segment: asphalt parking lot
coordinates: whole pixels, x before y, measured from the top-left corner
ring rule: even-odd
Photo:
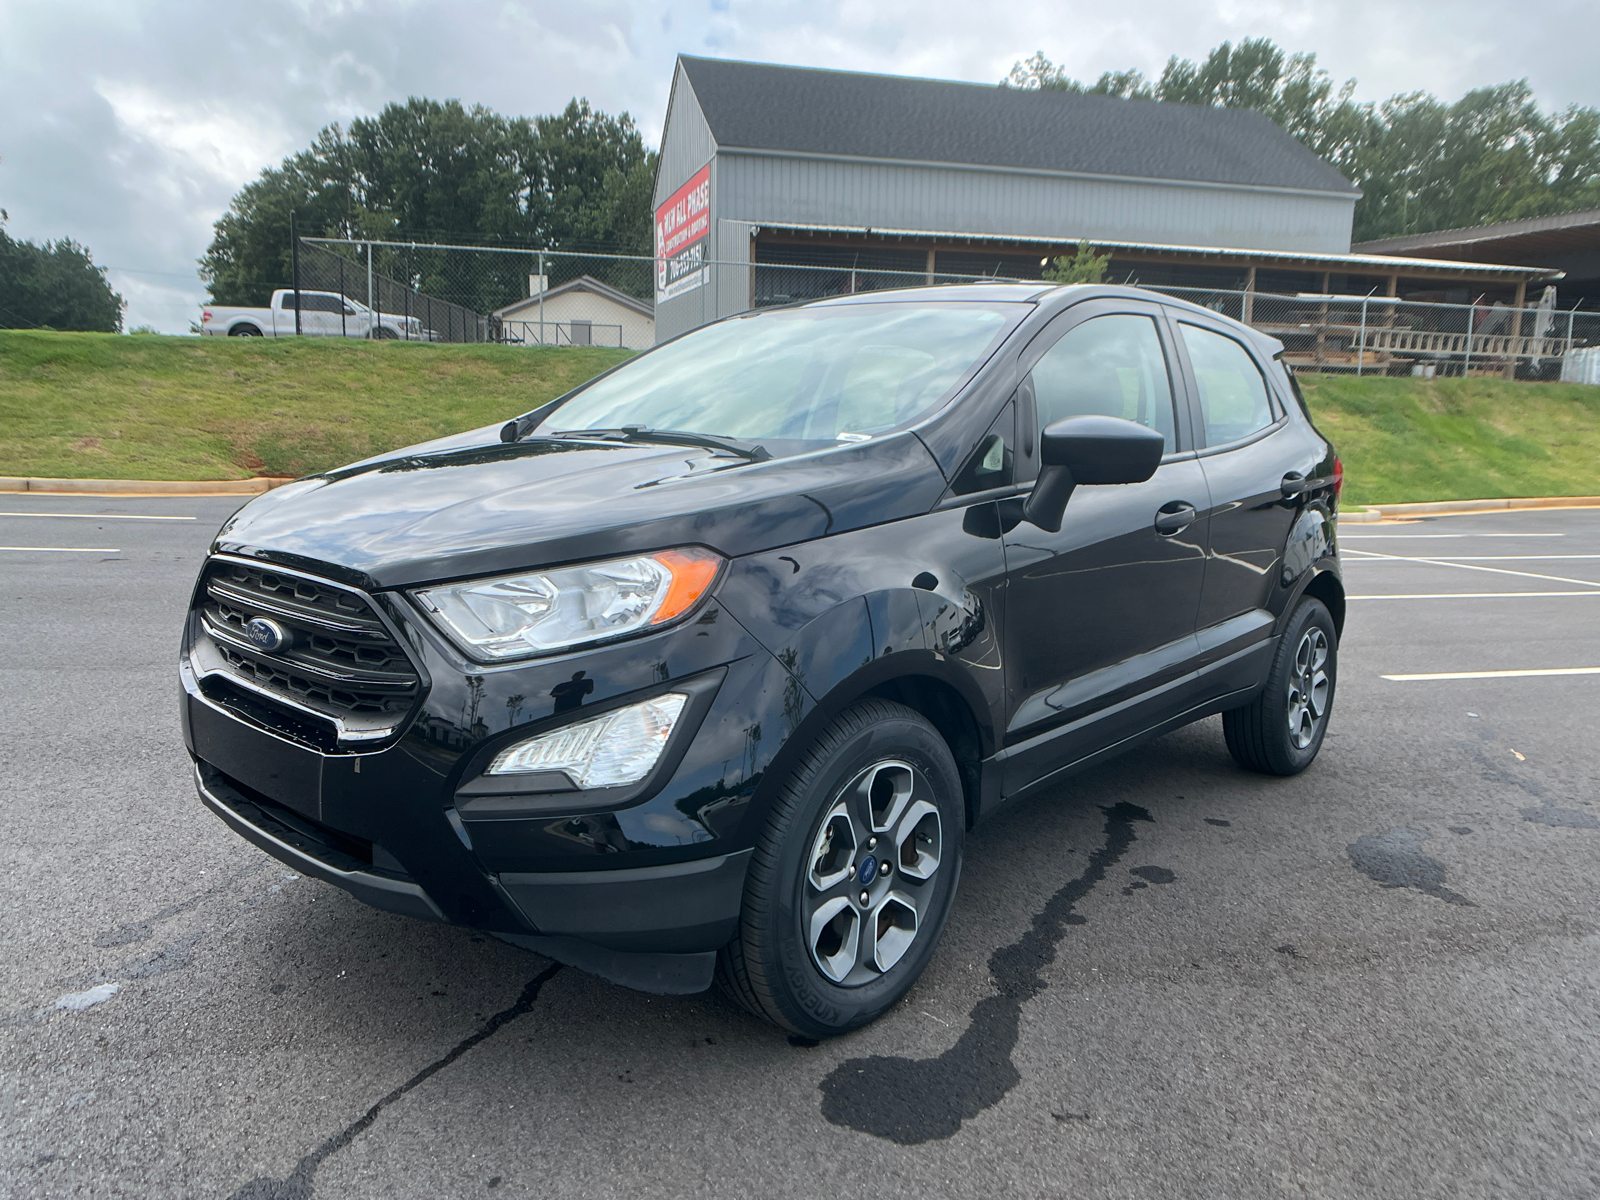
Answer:
[[[1600,1193],[1600,754],[1600,510],[1526,512],[1347,527],[1343,538],[1351,600],[1331,735],[1312,770],[1292,781],[1245,776],[1229,760],[1216,719],[1170,736],[974,831],[953,922],[931,967],[904,1005],[873,1027],[822,1045],[795,1044],[713,995],[671,999],[631,993],[466,930],[430,926],[365,908],[330,886],[296,876],[231,833],[195,801],[177,726],[174,666],[179,618],[209,537],[237,500],[0,496],[0,1167],[0,1193],[22,1196],[1208,1196],[1579,1197]]]

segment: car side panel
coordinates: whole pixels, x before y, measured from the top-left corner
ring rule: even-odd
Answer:
[[[807,714],[818,703],[823,722],[857,697],[891,679],[920,674],[941,681],[960,694],[978,725],[986,754],[994,748],[1005,702],[1000,635],[1004,569],[994,500],[986,500],[733,561],[717,599],[771,653],[790,666],[805,694]]]

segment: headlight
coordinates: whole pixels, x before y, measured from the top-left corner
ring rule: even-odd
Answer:
[[[657,762],[688,697],[680,693],[669,693],[517,743],[502,751],[489,766],[487,775],[505,775],[557,771],[565,772],[581,789],[632,784],[644,778]]]
[[[710,550],[692,547],[651,554],[431,588],[414,593],[418,601],[464,651],[479,660],[504,661],[566,649],[666,624],[690,611],[712,586],[723,560]]]

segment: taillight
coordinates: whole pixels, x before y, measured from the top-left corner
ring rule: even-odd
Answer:
[[[1344,474],[1341,460],[1336,455],[1332,471],[1332,484],[1335,503],[1341,498]]]
[[[202,323],[208,323],[212,318],[213,314],[211,310],[202,310]]]

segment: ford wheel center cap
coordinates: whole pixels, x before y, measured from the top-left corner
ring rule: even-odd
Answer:
[[[244,627],[244,635],[252,644],[267,652],[280,650],[290,641],[289,634],[277,623],[267,618],[257,617],[250,620]]]

